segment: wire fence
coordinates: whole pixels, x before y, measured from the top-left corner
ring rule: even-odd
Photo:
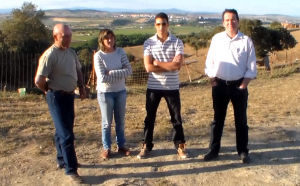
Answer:
[[[38,65],[40,54],[30,54],[7,52],[9,53],[0,52],[0,91],[16,91],[20,88],[32,88],[36,87],[34,83],[34,79]],[[181,85],[192,82],[199,82],[204,77],[205,55],[203,58],[199,57],[191,58],[187,58],[187,59],[179,72],[179,80]],[[133,93],[145,92],[148,78],[148,73],[144,70],[143,60],[132,61],[131,63],[133,71],[133,75],[126,79],[126,84],[127,90]],[[268,62],[271,69],[276,67],[282,65],[292,64],[294,62],[298,62],[300,57],[299,53],[293,51],[289,51],[291,52],[286,52],[279,55],[276,53],[271,54],[268,58]],[[90,87],[90,92],[94,93],[97,85],[97,78],[95,73],[93,69],[93,62],[85,64],[82,65],[83,79],[86,85]],[[257,61],[257,65],[265,65],[263,61]]]
[[[8,91],[16,91],[20,88],[32,88],[36,87],[34,81],[35,76],[38,65],[40,54],[30,54],[16,53],[10,52],[6,53],[2,52],[4,53],[0,53],[0,89]],[[141,60],[131,62],[133,70],[133,75],[126,79],[126,85],[127,89],[131,92],[145,92],[148,78],[148,73],[145,71],[142,59]],[[204,71],[204,61],[199,61],[196,59],[191,59],[186,61],[179,73],[179,77],[180,83],[185,83],[195,81],[199,79],[204,76],[202,72]],[[83,79],[87,86],[91,87],[91,92],[95,92],[95,88],[97,84],[97,78],[94,72],[93,67],[93,62],[86,64],[82,65]]]

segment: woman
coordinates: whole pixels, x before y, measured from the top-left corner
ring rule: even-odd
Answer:
[[[101,30],[98,38],[99,48],[100,49],[94,56],[94,62],[95,70],[97,77],[97,95],[102,117],[102,141],[104,150],[101,156],[105,159],[109,158],[111,153],[111,128],[113,116],[114,116],[116,136],[116,139],[118,148],[118,152],[126,155],[130,155],[130,151],[125,146],[124,124],[125,122],[126,96],[127,98],[125,83],[125,79],[132,74],[132,69],[126,54],[124,50],[116,47],[116,38],[112,30],[108,29]]]

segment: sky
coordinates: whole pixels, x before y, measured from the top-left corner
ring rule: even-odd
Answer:
[[[259,15],[268,14],[279,14],[295,16],[300,16],[300,1],[298,0],[239,0],[228,0],[230,1],[222,0],[155,0],[32,0],[28,1],[33,3],[43,10],[51,9],[74,8],[80,7],[81,8],[100,9],[105,11],[105,8],[137,9],[157,9],[161,10],[174,8],[184,10],[202,12],[222,12],[226,8],[233,8],[237,10],[239,14],[255,14]],[[0,9],[20,8],[24,1],[25,0],[9,0],[0,4]]]

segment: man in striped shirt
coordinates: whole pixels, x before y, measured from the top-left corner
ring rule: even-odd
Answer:
[[[146,70],[149,74],[146,96],[146,108],[147,114],[144,123],[144,142],[141,150],[137,157],[140,159],[147,157],[154,146],[152,142],[153,138],[154,125],[157,111],[161,98],[166,100],[170,114],[173,127],[173,133],[172,137],[179,156],[183,158],[189,157],[185,149],[185,139],[182,125],[180,96],[179,91],[179,81],[178,72],[180,69],[183,62],[183,44],[181,40],[172,35],[168,31],[169,23],[168,16],[164,13],[158,13],[155,18],[155,26],[157,33],[144,42],[144,65]]]

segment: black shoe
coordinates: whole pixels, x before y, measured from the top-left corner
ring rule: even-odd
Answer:
[[[250,159],[248,155],[249,154],[243,153],[242,152],[240,156],[242,161],[244,164],[249,164],[250,163]]]
[[[218,157],[219,154],[217,152],[210,150],[206,155],[205,153],[204,160],[206,161],[210,161]]]

